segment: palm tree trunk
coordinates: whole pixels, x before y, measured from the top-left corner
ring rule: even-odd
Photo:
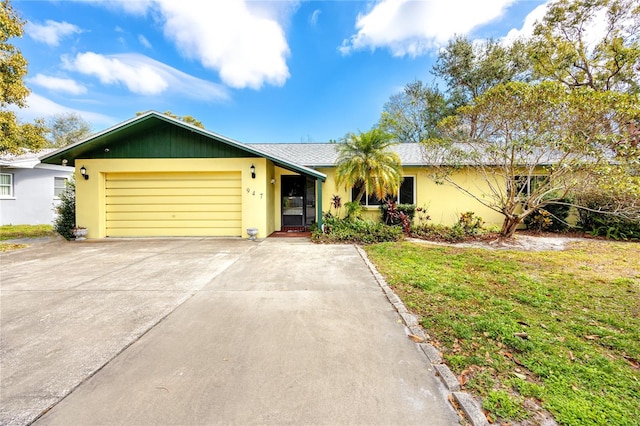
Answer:
[[[363,184],[357,196],[353,201],[357,203],[360,203],[362,199],[366,192],[366,185]]]

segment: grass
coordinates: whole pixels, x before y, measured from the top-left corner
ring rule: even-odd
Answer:
[[[442,351],[444,360],[459,378],[464,389],[482,398],[489,419],[507,422],[519,421],[524,423],[533,418],[537,407],[542,406],[562,425],[637,425],[640,415],[640,244],[595,241],[572,244],[568,250],[559,252],[521,252],[433,246],[413,243],[384,243],[366,247],[369,256],[410,310],[419,315],[435,346]]]
[[[26,244],[6,243],[5,240],[28,238],[49,237],[54,235],[53,227],[50,225],[5,225],[0,227],[0,252],[4,252],[18,249],[26,247]]]

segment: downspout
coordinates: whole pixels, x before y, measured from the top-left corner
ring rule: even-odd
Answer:
[[[316,194],[317,200],[317,219],[318,229],[322,231],[323,224],[322,215],[322,180],[318,179],[316,179],[317,185],[317,196]]]

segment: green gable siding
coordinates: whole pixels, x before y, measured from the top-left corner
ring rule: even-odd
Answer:
[[[41,161],[46,164],[65,164],[69,166],[76,166],[76,159],[105,159],[146,158],[156,159],[169,158],[266,158],[281,167],[324,181],[327,176],[293,161],[269,154],[246,145],[153,111],[149,111],[145,113],[69,146],[62,148],[42,157]]]
[[[238,148],[191,131],[165,122],[161,122],[150,128],[119,135],[119,139],[114,143],[105,142],[84,153],[84,158],[230,158],[253,157],[256,156]]]

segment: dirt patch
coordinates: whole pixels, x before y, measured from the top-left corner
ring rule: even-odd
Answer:
[[[439,245],[462,247],[481,248],[499,250],[541,251],[559,251],[567,249],[570,244],[574,242],[584,241],[588,238],[580,237],[569,237],[554,235],[540,235],[518,234],[512,238],[508,239],[498,237],[491,239],[486,239],[469,241],[458,243],[453,243],[437,242],[414,238],[408,240],[415,242]]]

